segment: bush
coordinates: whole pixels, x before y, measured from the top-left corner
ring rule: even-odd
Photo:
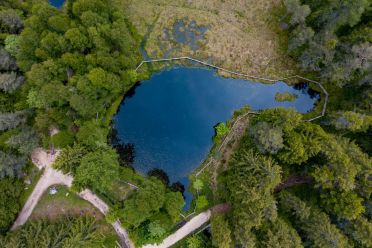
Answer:
[[[219,142],[228,132],[229,134],[230,129],[227,127],[225,123],[222,122],[220,123],[216,126],[215,127],[215,136],[214,138],[215,142]]]
[[[197,210],[202,210],[206,208],[209,204],[208,200],[207,200],[206,196],[202,195],[198,197],[196,201],[196,206]]]
[[[56,147],[60,148],[64,148],[70,145],[72,145],[74,141],[74,137],[70,132],[66,131],[60,131],[60,132],[56,134],[51,137],[51,143]]]

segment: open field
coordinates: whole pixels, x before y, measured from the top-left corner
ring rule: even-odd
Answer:
[[[123,8],[130,20],[144,38],[143,47],[150,58],[157,58],[183,56],[190,56],[210,62],[225,68],[255,75],[276,76],[285,76],[295,74],[294,64],[285,53],[286,39],[285,31],[280,30],[279,25],[282,8],[281,0],[264,0],[260,1],[246,0],[180,0],[176,1],[168,0],[123,0],[125,4]]]
[[[88,215],[96,218],[97,219],[102,219],[103,215],[96,208],[86,201],[82,199],[74,193],[69,191],[66,186],[56,186],[58,192],[54,195],[49,195],[49,190],[44,193],[33,212],[30,218],[33,219],[39,219],[46,218],[52,220],[68,215],[71,216]]]

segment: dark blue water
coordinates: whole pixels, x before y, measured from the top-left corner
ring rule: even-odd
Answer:
[[[49,0],[49,3],[53,6],[57,8],[62,8],[65,1],[66,0]]]
[[[172,182],[179,181],[186,183],[188,175],[202,163],[212,147],[212,138],[214,134],[214,126],[218,123],[230,120],[234,111],[248,104],[255,110],[271,108],[279,106],[286,107],[293,107],[300,112],[304,113],[312,109],[317,97],[308,95],[304,87],[296,89],[281,82],[272,85],[256,83],[250,81],[220,77],[211,70],[198,68],[187,68],[181,67],[163,71],[152,76],[150,80],[142,82],[131,96],[126,96],[120,107],[118,114],[114,117],[114,126],[117,130],[119,138],[126,143],[134,143],[135,155],[134,168],[143,174],[154,168],[159,168],[165,171]],[[292,102],[275,102],[275,96],[277,92],[288,92],[297,94],[298,98]]]

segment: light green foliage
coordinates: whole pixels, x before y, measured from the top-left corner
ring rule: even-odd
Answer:
[[[7,177],[9,178],[4,178],[0,180],[0,233],[4,234],[8,229],[13,222],[17,215],[19,210],[20,210],[21,206],[19,199],[22,191],[23,185],[20,180],[15,179]]]
[[[37,91],[32,89],[32,90],[29,91],[27,98],[27,103],[28,103],[30,107],[37,108],[41,108],[43,107],[43,103],[38,94]]]
[[[166,199],[165,200],[164,207],[167,212],[170,216],[173,222],[175,222],[179,220],[180,218],[180,210],[183,207],[185,203],[182,194],[179,192],[167,192],[165,196]]]
[[[260,121],[265,121],[275,127],[279,126],[282,127],[284,133],[288,132],[292,130],[302,122],[302,116],[292,108],[287,109],[283,108],[275,108],[273,109],[269,109],[264,111],[256,118],[258,123]]]
[[[286,131],[284,136],[285,144],[284,148],[278,153],[278,158],[283,162],[289,164],[300,164],[307,161],[310,158],[316,155],[320,152],[322,148],[322,144],[327,137],[326,133],[324,132],[322,128],[317,125],[307,122],[303,122],[295,127],[290,131]]]
[[[112,223],[116,222],[119,218],[118,212],[116,208],[115,207],[115,206],[110,208],[108,213],[106,214],[105,219],[108,223]]]
[[[162,237],[166,232],[166,231],[161,225],[159,221],[152,221],[148,226],[148,230],[150,234],[151,237],[158,238]]]
[[[202,196],[198,196],[198,198],[196,200],[196,209],[198,210],[202,210],[206,208],[209,204],[208,200],[205,195],[200,195]]]
[[[73,28],[68,30],[67,31],[64,35],[67,40],[69,41],[71,46],[79,51],[83,51],[85,49],[89,47],[89,41],[87,37],[77,28]]]
[[[79,189],[81,189],[88,186],[100,192],[112,190],[112,186],[114,181],[118,180],[119,171],[119,167],[118,156],[115,151],[109,148],[101,148],[87,154],[81,159],[80,165],[77,169],[75,175],[74,182],[74,186]]]
[[[347,112],[340,112],[334,115],[333,119],[332,120],[332,124],[337,128],[335,129],[344,130],[349,130],[353,132],[364,132],[368,130],[368,129],[372,124],[372,117],[370,116],[350,111],[345,111]]]
[[[283,133],[281,128],[279,127],[272,127],[266,122],[259,122],[249,130],[250,135],[252,136],[257,147],[260,152],[265,153],[275,154],[284,146],[283,143]]]
[[[294,94],[293,94],[289,92],[279,93],[279,92],[275,94],[275,100],[280,102],[289,101],[293,101],[298,98],[298,95]]]
[[[332,224],[329,218],[326,214],[322,212],[317,209],[309,207],[299,198],[288,193],[282,193],[281,202],[282,206],[284,210],[291,213],[296,218],[297,222],[297,227],[303,231],[306,235],[306,240],[310,243],[312,247],[349,247],[348,241],[347,239],[336,226]]]
[[[278,218],[274,221],[269,223],[263,228],[265,232],[263,239],[261,241],[262,247],[279,248],[283,247],[294,248],[302,248],[303,246],[301,239],[299,235],[296,230],[282,219]]]
[[[128,198],[126,201],[123,209],[119,210],[120,219],[124,225],[129,226],[137,227],[143,222],[150,217],[153,213],[158,211],[164,204],[165,200],[165,186],[161,182],[156,179],[150,179],[145,182],[145,185],[141,186],[141,190],[136,191],[135,194]]]
[[[312,174],[319,186],[327,189],[338,188],[342,190],[347,191],[354,189],[355,187],[356,176],[361,169],[361,160],[358,160],[357,153],[359,152],[359,148],[347,139],[338,137],[333,135],[331,138],[325,140],[322,146],[322,151],[327,158],[327,165],[322,167],[317,167]]]
[[[215,128],[216,136],[215,134],[215,139],[216,141],[220,141],[228,132],[229,134],[230,129],[227,127],[225,123],[222,122],[218,124]]]
[[[197,235],[193,235],[189,237],[186,240],[186,244],[187,248],[201,248],[203,247],[203,243],[202,239],[198,236]]]
[[[219,248],[230,248],[232,243],[231,232],[227,221],[223,215],[213,215],[211,219],[211,223],[212,241],[213,246]]]
[[[20,37],[17,35],[8,35],[5,40],[5,50],[9,52],[11,55],[15,57],[18,53],[20,49]]]
[[[66,173],[70,173],[74,174],[79,166],[81,162],[82,159],[87,152],[82,146],[78,145],[75,145],[71,147],[69,146],[63,149],[60,154],[55,161],[53,165],[53,167]]]
[[[200,179],[195,179],[195,181],[193,183],[193,188],[198,191],[201,191],[203,189],[204,185],[203,181]]]
[[[325,209],[329,214],[333,214],[339,216],[337,217],[345,218],[350,220],[355,219],[363,213],[365,209],[363,205],[362,206],[363,199],[359,197],[356,193],[352,192],[348,192],[331,190],[330,192],[324,193],[321,195],[322,203]]]
[[[92,120],[93,121],[86,122],[81,126],[77,135],[77,139],[79,143],[87,147],[88,148],[93,149],[96,147],[101,147],[105,145],[106,141],[106,135],[107,135],[104,129],[100,126],[99,122]]]
[[[65,131],[60,131],[60,132],[56,134],[51,137],[51,142],[55,147],[62,148],[69,146],[67,145],[72,145],[73,141],[74,143],[74,138],[72,134],[68,131],[64,130]]]

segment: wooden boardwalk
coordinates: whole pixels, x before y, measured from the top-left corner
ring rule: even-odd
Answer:
[[[198,63],[205,66],[225,72],[236,76],[243,77],[260,81],[270,82],[272,83],[280,81],[284,81],[297,78],[317,85],[323,92],[325,98],[324,100],[324,104],[322,108],[321,114],[306,121],[311,121],[315,120],[324,116],[326,111],[329,95],[328,93],[321,83],[301,76],[295,75],[283,78],[276,79],[256,76],[248,74],[237,72],[220,67],[207,62],[202,61],[188,56],[178,57],[158,59],[144,60],[135,68],[136,73],[141,67],[143,65],[147,63],[168,62],[186,60]]]

